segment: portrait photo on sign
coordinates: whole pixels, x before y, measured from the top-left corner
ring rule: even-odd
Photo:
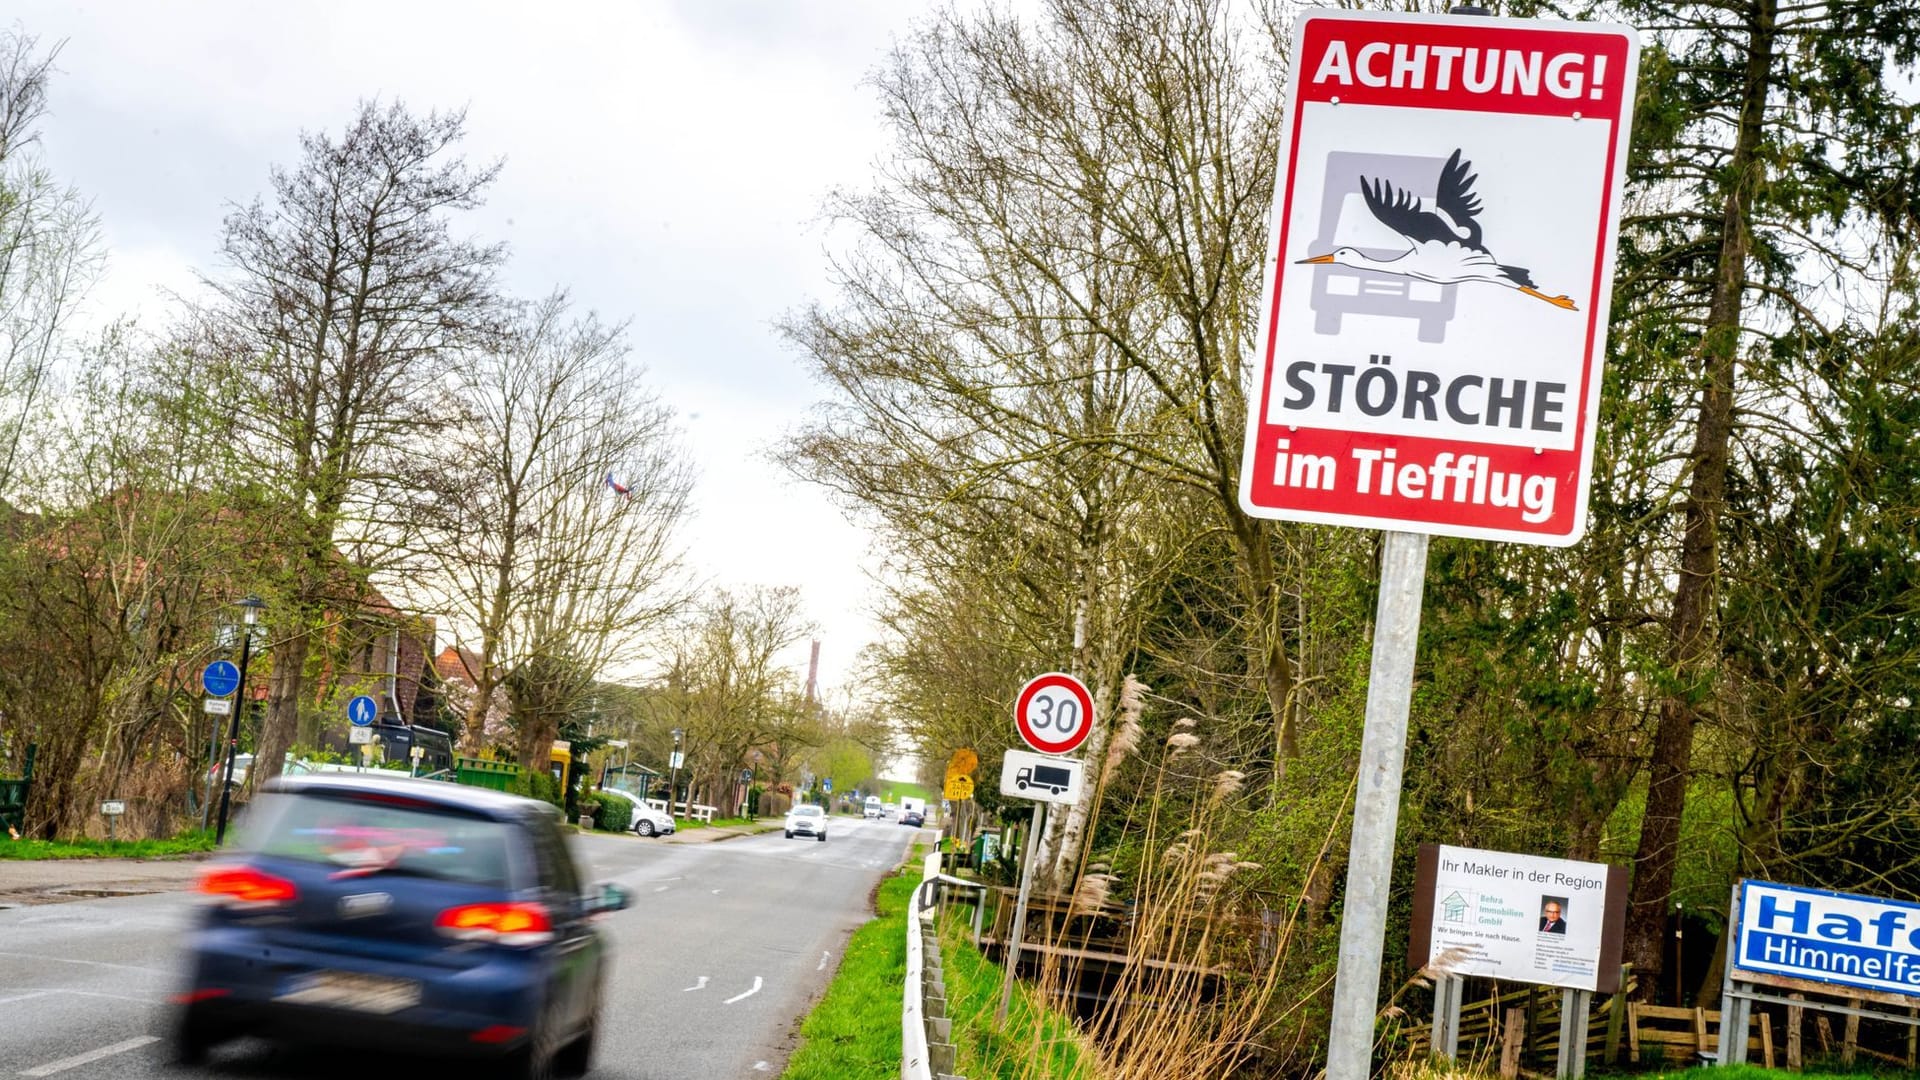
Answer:
[[[1568,898],[1564,896],[1543,896],[1541,900],[1538,932],[1543,933],[1564,935],[1567,931]]]

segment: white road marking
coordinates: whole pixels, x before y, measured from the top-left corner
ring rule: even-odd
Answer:
[[[159,1038],[151,1035],[132,1038],[91,1051],[54,1061],[20,1073],[24,1077],[46,1077],[157,1042]]]
[[[97,998],[147,1005],[157,1003],[154,997],[138,997],[100,992],[61,988],[19,988],[20,997],[0,998],[0,1005],[40,996],[55,995],[67,995]]]
[[[816,968],[816,971],[823,971],[827,964],[830,954],[829,952],[824,952],[824,950],[820,961]]]
[[[764,1061],[758,1061],[754,1066],[755,1071],[765,1072],[770,1071],[770,1062]]]
[[[652,890],[657,894],[668,890],[669,886],[665,885],[661,885]]]
[[[762,989],[763,983],[762,977],[756,975],[752,988],[732,998],[726,999],[723,1004],[730,1005],[758,993]]]
[[[113,963],[57,957],[36,953],[0,951],[0,957],[8,957],[85,966],[166,976],[172,973],[160,969]]]
[[[723,891],[717,888],[710,891],[714,895],[718,895]]]
[[[696,985],[684,988],[682,992],[690,992],[704,989],[709,982],[709,978],[705,976],[700,976]]]

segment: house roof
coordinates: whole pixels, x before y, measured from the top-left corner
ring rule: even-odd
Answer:
[[[478,653],[470,649],[448,646],[435,657],[433,663],[437,674],[445,681],[458,680],[469,683],[474,682],[481,665],[481,658]]]

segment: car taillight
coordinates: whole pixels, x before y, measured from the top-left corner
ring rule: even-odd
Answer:
[[[458,940],[494,943],[509,946],[533,946],[550,941],[553,937],[551,920],[545,908],[536,903],[486,903],[454,907],[442,911],[436,920],[436,928],[440,933]]]
[[[234,907],[270,907],[288,904],[297,899],[298,891],[293,882],[251,867],[214,867],[203,872],[198,885],[199,892]]]

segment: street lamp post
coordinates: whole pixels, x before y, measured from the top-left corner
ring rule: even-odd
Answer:
[[[221,796],[216,828],[216,846],[223,842],[229,815],[232,778],[237,750],[237,738],[240,718],[248,703],[246,682],[254,628],[265,603],[257,596],[250,595],[235,603],[242,611],[242,639],[241,654],[238,666],[239,684],[235,705],[230,715],[228,738],[228,750],[222,774]]]
[[[675,728],[671,731],[674,741],[674,747],[670,759],[670,777],[667,795],[667,813],[671,819],[675,816],[674,812],[677,784],[677,771],[682,759],[681,744],[684,733],[683,729]]]

